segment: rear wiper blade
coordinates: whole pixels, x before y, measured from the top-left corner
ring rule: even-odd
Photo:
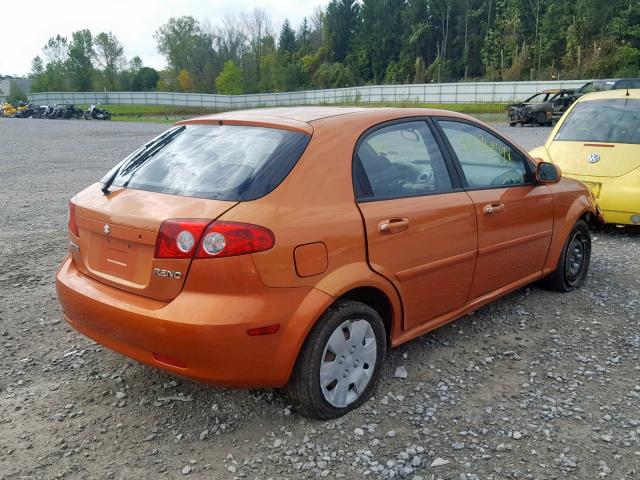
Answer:
[[[148,143],[141,149],[139,153],[135,154],[129,161],[125,162],[118,168],[114,172],[104,183],[101,190],[105,196],[111,193],[109,189],[120,173],[126,174],[132,171],[142,165],[147,160],[157,153],[160,149],[169,143],[179,134],[187,128],[183,125],[169,131],[160,137],[154,142]]]

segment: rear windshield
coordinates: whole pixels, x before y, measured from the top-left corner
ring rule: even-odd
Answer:
[[[555,138],[558,141],[580,141],[614,143],[640,144],[640,100],[620,98],[622,99],[595,100],[582,102],[576,105],[562,124]]]
[[[280,129],[248,126],[214,125],[187,125],[174,128],[140,148],[113,169],[102,180],[103,184],[119,169],[112,185],[136,189],[185,196],[234,201],[252,200],[264,196],[278,186],[291,170],[302,154],[310,138],[307,134]]]

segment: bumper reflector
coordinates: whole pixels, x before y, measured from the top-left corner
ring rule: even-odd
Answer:
[[[249,329],[247,330],[247,334],[251,336],[268,335],[278,333],[280,326],[279,324],[274,324],[272,325]]]

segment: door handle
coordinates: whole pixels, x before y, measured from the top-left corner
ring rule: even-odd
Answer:
[[[381,220],[378,224],[378,229],[379,233],[384,234],[391,234],[398,233],[405,230],[409,228],[409,220],[406,218],[402,218],[398,217],[396,218],[392,218]]]
[[[501,203],[490,203],[492,204],[488,204],[483,207],[483,214],[486,216],[490,216],[503,212],[505,209],[505,205]]]

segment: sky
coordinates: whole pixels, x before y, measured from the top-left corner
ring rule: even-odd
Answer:
[[[153,34],[157,28],[166,22],[169,18],[190,15],[201,21],[208,20],[213,25],[219,24],[226,15],[250,11],[255,7],[263,8],[271,17],[274,27],[279,28],[286,17],[296,28],[305,16],[310,16],[317,5],[325,5],[329,0],[133,0],[28,0],[24,3],[19,1],[3,0],[0,10],[3,20],[0,30],[0,74],[24,76],[30,72],[32,59],[37,55],[42,55],[42,48],[49,38],[58,34],[69,37],[73,31],[88,28],[94,35],[102,31],[113,31],[125,48],[125,55],[129,59],[136,55],[142,58],[144,65],[159,69],[166,67],[164,58],[158,54]]]

